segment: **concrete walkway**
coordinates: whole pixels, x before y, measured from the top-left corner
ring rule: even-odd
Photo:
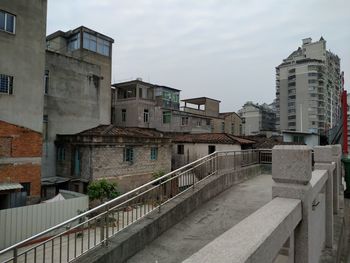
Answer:
[[[183,220],[157,238],[145,248],[126,262],[131,263],[135,263],[139,262],[148,263],[170,263],[181,262],[249,215],[271,200],[271,192],[272,182],[271,175],[261,175],[232,187],[206,203],[192,213]]]

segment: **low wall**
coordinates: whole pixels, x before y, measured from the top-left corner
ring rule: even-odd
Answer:
[[[211,177],[199,183],[194,189],[190,189],[185,193],[162,206],[160,213],[154,212],[140,220],[139,222],[123,230],[116,236],[109,239],[108,246],[100,246],[79,257],[75,262],[108,262],[115,263],[124,262],[132,256],[142,249],[165,231],[180,221],[194,210],[207,201],[234,185],[261,174],[261,165],[254,165],[234,171],[228,171]]]
[[[45,230],[77,215],[79,210],[84,210],[88,209],[88,196],[83,196],[79,197],[73,198],[66,200],[27,206],[9,209],[0,210],[0,250],[10,246]]]

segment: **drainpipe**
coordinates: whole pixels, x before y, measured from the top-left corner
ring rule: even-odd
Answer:
[[[343,90],[342,97],[342,101],[343,119],[343,154],[346,155],[348,154],[348,133],[347,118],[348,120],[347,111],[347,91],[345,90]]]

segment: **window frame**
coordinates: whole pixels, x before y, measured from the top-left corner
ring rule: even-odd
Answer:
[[[16,23],[17,17],[16,15],[1,9],[0,8],[0,12],[3,12],[4,14],[4,29],[1,29],[0,27],[0,32],[4,32],[15,35],[16,33]],[[13,17],[13,31],[8,31],[7,28],[7,16],[9,15]]]
[[[158,147],[151,147],[150,154],[150,160],[155,161],[158,159]]]
[[[170,124],[171,122],[171,115],[172,115],[171,111],[163,111],[162,116],[162,123],[165,124]]]
[[[144,109],[144,123],[149,123],[149,110],[148,109]]]
[[[4,95],[13,95],[13,85],[14,77],[9,75],[4,74],[0,74],[0,96],[1,94]],[[6,87],[3,92],[3,88],[1,86],[2,81],[1,80],[3,77],[8,79],[6,80],[7,84],[7,89]],[[6,93],[5,91],[6,88]]]
[[[180,155],[184,155],[184,144],[178,144],[177,147],[177,154]]]
[[[134,148],[131,146],[126,146],[125,148],[124,146],[123,153],[123,162],[127,162],[132,163],[134,162]]]

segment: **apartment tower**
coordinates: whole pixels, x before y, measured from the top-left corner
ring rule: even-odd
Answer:
[[[326,41],[321,37],[319,41],[313,42],[311,38],[302,39],[302,46],[290,54],[280,65],[276,67],[276,106],[277,114],[276,119],[277,129],[282,130],[288,130],[306,132],[313,132],[323,134],[336,125],[340,117],[341,99],[340,101],[341,92],[343,88],[341,82],[340,59],[339,57],[326,49]]]

